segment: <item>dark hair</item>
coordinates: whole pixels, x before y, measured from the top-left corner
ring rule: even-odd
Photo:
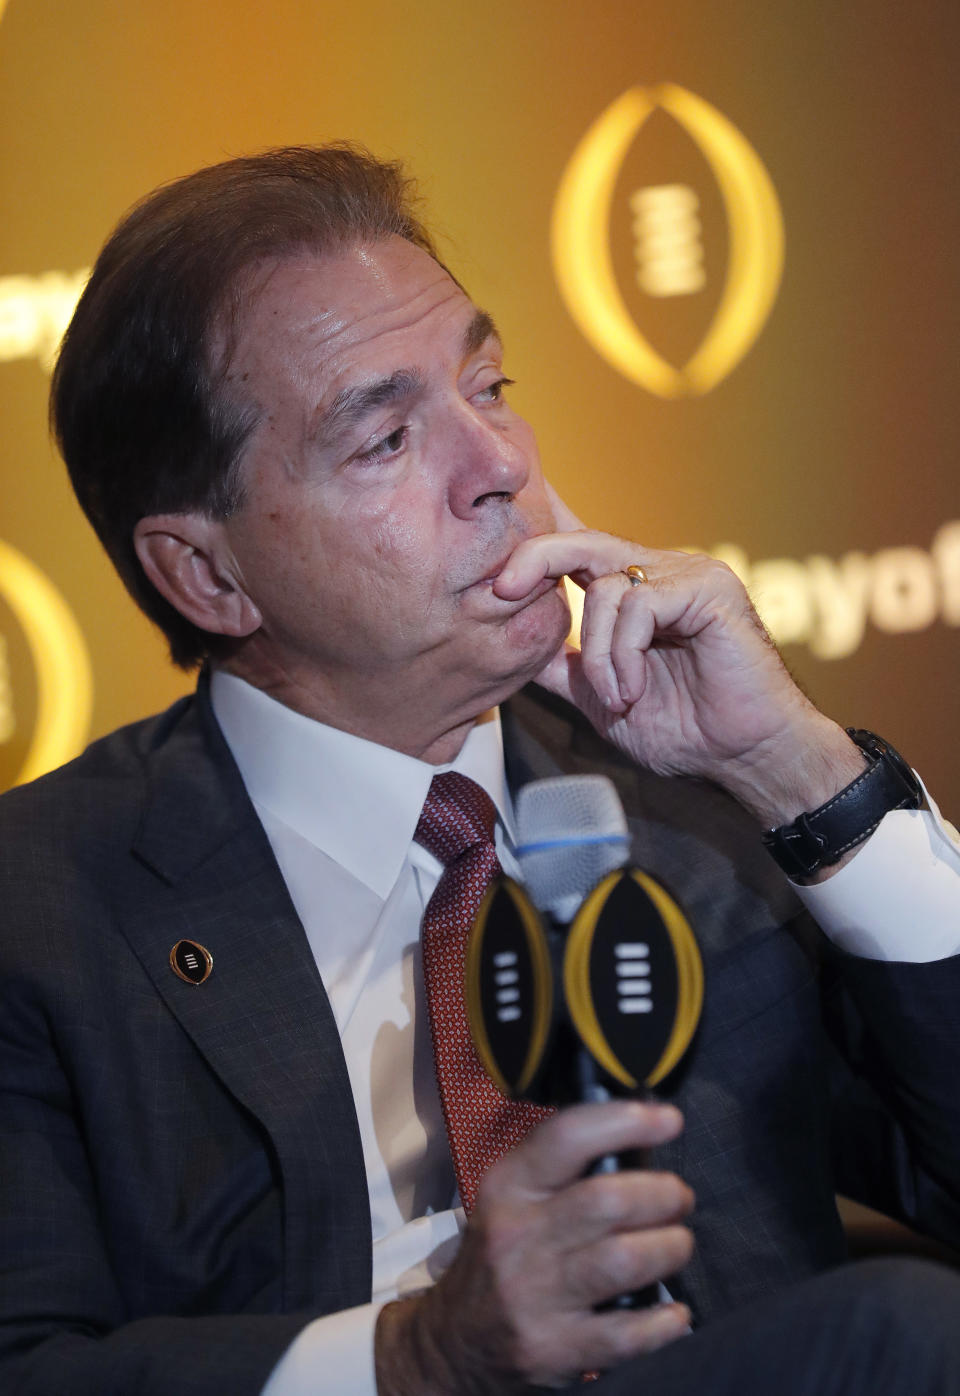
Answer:
[[[142,570],[133,545],[134,525],[147,514],[198,511],[225,518],[242,503],[238,461],[257,417],[253,408],[227,396],[224,382],[231,336],[241,310],[245,274],[259,263],[308,250],[322,255],[398,234],[439,260],[432,239],[413,213],[412,184],[397,163],[380,161],[360,147],[342,143],[321,148],[287,147],[207,167],[157,190],[126,215],[102,250],[63,341],[52,384],[51,422],[79,501],[133,598],[167,635],[173,661],[187,669],[203,660],[217,640],[188,621],[156,591]],[[227,329],[227,344],[214,347],[214,332]]]

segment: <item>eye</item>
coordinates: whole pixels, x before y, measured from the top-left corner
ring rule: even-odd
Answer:
[[[503,392],[505,388],[513,386],[515,381],[506,377],[500,377],[475,394],[475,399],[484,402],[498,403],[503,401]]]
[[[377,462],[385,459],[397,453],[402,447],[405,441],[408,430],[406,425],[399,426],[368,448],[358,453],[356,459],[365,462]]]

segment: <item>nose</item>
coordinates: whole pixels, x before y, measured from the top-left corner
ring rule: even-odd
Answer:
[[[449,443],[451,467],[449,487],[450,507],[456,516],[465,519],[475,518],[478,510],[497,504],[511,501],[525,486],[530,476],[534,452],[532,432],[514,413],[507,418],[495,418],[464,402]]]

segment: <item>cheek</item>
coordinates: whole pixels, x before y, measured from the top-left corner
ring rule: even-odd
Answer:
[[[451,621],[449,590],[439,563],[437,528],[433,520],[418,515],[415,511],[382,509],[364,511],[362,518],[354,511],[349,521],[341,521],[345,536],[351,540],[349,549],[342,550],[343,568],[333,583],[339,602],[338,611],[349,618],[356,631],[372,649],[401,659],[435,642],[438,635],[446,633]]]
[[[423,506],[407,505],[403,507],[382,506],[364,512],[364,517],[354,520],[352,537],[369,541],[362,548],[364,556],[369,558],[379,575],[394,585],[412,589],[425,599],[439,576],[439,539],[437,522]]]
[[[373,555],[379,564],[401,571],[407,571],[425,556],[427,531],[418,519],[384,512],[364,534],[370,538]]]

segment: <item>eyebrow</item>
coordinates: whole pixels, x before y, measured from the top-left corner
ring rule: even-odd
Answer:
[[[502,346],[502,339],[492,317],[488,312],[478,309],[473,316],[464,333],[462,344],[465,357],[478,351],[489,338],[493,338]]]
[[[407,398],[420,390],[423,384],[422,374],[412,369],[399,369],[391,375],[360,386],[346,388],[337,394],[329,406],[320,414],[315,426],[314,437],[318,444],[325,445],[351,429],[370,412],[385,405]]]
[[[388,376],[363,385],[343,389],[318,417],[313,435],[319,445],[326,445],[354,427],[371,411],[412,396],[423,389],[423,376],[417,369],[401,368]],[[464,330],[461,344],[464,359],[475,353],[492,337],[500,343],[500,337],[492,317],[485,311],[477,310]]]

